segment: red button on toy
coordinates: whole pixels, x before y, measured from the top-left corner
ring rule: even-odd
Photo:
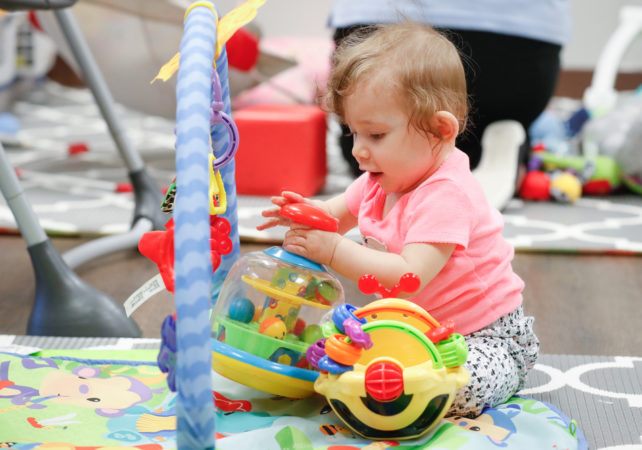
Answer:
[[[396,364],[391,362],[379,362],[370,365],[366,371],[365,380],[365,388],[367,393],[376,400],[382,402],[390,402],[395,400],[402,394],[404,389],[403,376],[403,369]]]

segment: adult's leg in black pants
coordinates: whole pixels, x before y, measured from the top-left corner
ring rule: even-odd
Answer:
[[[554,91],[560,67],[559,54],[562,46],[537,40],[486,32],[458,30],[442,30],[460,50],[463,56],[471,107],[468,128],[457,140],[457,146],[469,156],[471,168],[476,168],[482,156],[481,139],[486,126],[496,121],[510,119],[518,121],[527,130],[540,113],[544,110]],[[520,156],[520,162],[524,163],[528,152],[528,145]]]

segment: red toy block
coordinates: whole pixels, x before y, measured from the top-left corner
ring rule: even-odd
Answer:
[[[239,147],[236,157],[236,177],[238,194],[268,196],[277,194],[284,190],[289,190],[297,192],[304,196],[311,196],[319,192],[324,185],[327,171],[326,164],[326,115],[319,107],[307,105],[258,105],[236,111],[233,116],[240,134]]]

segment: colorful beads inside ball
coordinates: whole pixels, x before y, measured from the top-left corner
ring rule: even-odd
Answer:
[[[326,281],[321,281],[316,287],[316,296],[319,301],[325,304],[329,304],[334,302],[338,298],[339,294],[338,290],[330,283]]]
[[[237,298],[229,305],[228,315],[230,319],[245,323],[249,323],[253,318],[255,314],[255,306],[249,299],[245,298]]]
[[[315,324],[311,324],[306,327],[303,331],[300,336],[301,340],[307,343],[311,344],[324,337],[323,336],[322,331],[320,326]]]
[[[285,323],[280,318],[274,317],[268,317],[260,323],[259,328],[259,332],[265,335],[278,339],[283,339],[287,333],[287,329]]]
[[[294,325],[292,332],[295,336],[299,336],[302,334],[306,327],[306,323],[303,319],[297,318],[297,319]]]

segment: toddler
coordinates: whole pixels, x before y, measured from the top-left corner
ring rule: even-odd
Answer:
[[[264,229],[279,225],[290,226],[283,243],[285,249],[325,265],[355,282],[364,274],[374,274],[383,285],[392,286],[408,271],[420,276],[421,288],[410,299],[424,308],[439,321],[454,320],[456,331],[465,335],[469,348],[467,367],[471,375],[471,382],[458,393],[449,414],[474,417],[486,406],[494,406],[505,401],[522,387],[527,373],[537,358],[539,343],[532,329],[533,318],[524,316],[522,309],[523,282],[512,270],[513,249],[502,237],[503,222],[500,213],[491,207],[470,170],[467,155],[455,147],[455,139],[465,127],[468,107],[464,71],[458,52],[449,40],[428,26],[408,22],[381,26],[349,38],[337,49],[325,99],[328,108],[348,126],[354,138],[353,154],[364,174],[354,181],[344,193],[325,202],[309,200],[289,191],[271,199],[276,207],[262,212],[267,221],[257,228]],[[339,233],[325,232],[289,222],[278,215],[279,207],[292,202],[312,202],[339,219]],[[357,224],[363,237],[364,246],[342,236]]]

